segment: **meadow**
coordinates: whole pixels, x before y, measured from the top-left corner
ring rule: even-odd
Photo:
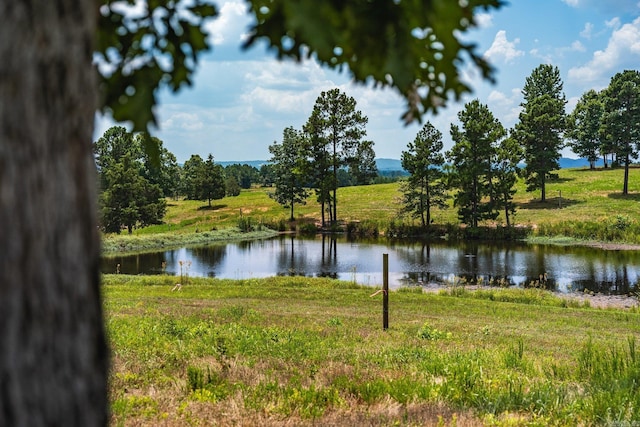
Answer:
[[[251,425],[282,426],[327,425],[412,426],[422,425],[461,426],[636,425],[640,420],[640,355],[636,346],[640,337],[640,309],[593,308],[587,300],[570,300],[540,289],[467,288],[458,284],[436,293],[426,293],[420,288],[402,288],[390,294],[389,330],[382,331],[381,296],[371,296],[375,289],[325,278],[283,277],[237,281],[189,277],[177,288],[176,277],[107,275],[102,278],[105,315],[112,359],[109,387],[112,425],[166,426]],[[637,209],[640,198],[640,169],[631,169],[629,196],[621,196],[622,170],[590,170],[562,169],[558,180],[547,185],[548,202],[540,203],[538,193],[525,193],[523,183],[518,183],[516,225],[530,229],[529,239],[544,239],[571,244],[601,242],[640,243]],[[199,201],[170,200],[164,224],[135,230],[133,235],[104,236],[104,252],[140,251],[221,240],[267,237],[278,230],[317,224],[321,214],[312,196],[306,205],[296,207],[296,224],[288,223],[288,211],[269,198],[269,188],[254,188],[234,197],[215,201],[211,209]],[[413,224],[411,219],[399,215],[398,183],[342,188],[338,191],[338,216],[347,224],[353,222],[383,232],[393,224]],[[434,212],[435,224],[458,225],[454,208]],[[500,219],[488,227],[500,227]]]
[[[380,296],[371,296],[373,289],[331,279],[292,277],[239,281],[193,278],[175,290],[175,277],[106,275],[103,290],[108,332],[112,354],[112,372],[110,381],[111,425],[171,426],[232,425],[339,425],[400,426],[426,425],[459,426],[632,425],[640,419],[640,356],[637,346],[640,335],[640,314],[637,309],[594,309],[587,303],[558,297],[539,289],[469,289],[454,286],[438,293],[425,293],[419,288],[406,288],[390,293],[389,330],[382,331]]]
[[[543,203],[538,192],[526,192],[524,182],[518,182],[515,198],[517,213],[512,220],[516,226],[530,230],[529,239],[571,243],[586,241],[640,243],[640,224],[638,220],[638,203],[640,199],[640,168],[631,168],[629,181],[630,195],[621,195],[623,169],[563,169],[559,171],[559,179],[547,184],[547,200]],[[261,236],[238,234],[239,224],[263,233],[268,230],[285,231],[293,227],[301,231],[307,225],[317,225],[320,220],[320,207],[312,195],[305,205],[295,205],[296,224],[289,224],[289,210],[282,207],[269,197],[274,188],[254,188],[243,192],[238,196],[214,201],[211,209],[204,202],[188,200],[168,200],[168,209],[163,224],[134,230],[133,235],[107,235],[103,237],[104,252],[145,250],[161,247],[202,243],[207,241],[252,238]],[[398,224],[417,225],[417,221],[400,213],[400,194],[397,183],[339,188],[338,193],[338,216],[344,224],[354,223],[364,230],[374,230],[381,234]],[[450,201],[448,209],[433,211],[432,216],[436,225],[458,227],[457,214]],[[504,219],[501,215],[495,222],[482,224],[489,228],[504,225]]]

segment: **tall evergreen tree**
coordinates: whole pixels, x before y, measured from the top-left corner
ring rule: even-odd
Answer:
[[[572,149],[574,153],[581,157],[587,158],[590,164],[590,169],[595,169],[595,164],[600,154],[604,152],[601,136],[601,126],[603,118],[604,108],[602,97],[594,90],[590,90],[582,94],[573,111],[567,116],[567,131],[566,135],[570,140],[569,145]]]
[[[214,162],[213,154],[209,154],[203,165],[203,174],[201,180],[201,186],[199,190],[199,199],[208,201],[208,206],[211,207],[211,201],[224,198],[226,193],[226,189],[224,175],[224,170],[222,166]]]
[[[184,163],[182,168],[181,191],[185,198],[191,200],[199,200],[199,192],[200,182],[202,179],[202,173],[204,166],[204,161],[200,155],[194,154]]]
[[[309,134],[312,147],[312,155],[317,157],[314,162],[319,169],[316,174],[316,188],[320,188],[321,203],[328,202],[330,206],[329,210],[331,225],[335,224],[337,220],[337,203],[338,171],[343,167],[348,166],[349,160],[353,159],[366,133],[365,127],[368,121],[367,117],[357,110],[355,99],[344,94],[338,88],[322,92],[316,100],[312,114],[305,126],[305,131]],[[331,174],[330,178],[325,175],[327,170]]]
[[[378,175],[378,171],[375,159],[375,152],[373,148],[374,142],[372,141],[364,141],[358,145],[358,146],[354,157],[348,161],[349,171],[354,185],[366,185],[371,183]]]
[[[492,176],[493,180],[492,189],[494,194],[493,199],[497,209],[502,210],[504,214],[507,228],[511,226],[511,219],[515,214],[516,207],[513,198],[516,192],[515,186],[520,172],[519,163],[522,159],[522,149],[519,143],[512,137],[508,137],[502,139],[497,146],[494,154],[494,158],[492,166],[493,170]]]
[[[307,150],[309,157],[309,171],[308,175],[316,194],[317,200],[321,208],[321,223],[324,228],[326,224],[326,211],[331,212],[331,196],[332,176],[330,172],[330,157],[327,144],[326,139],[323,133],[323,127],[322,118],[320,112],[314,109],[303,128],[307,138]]]
[[[640,72],[636,70],[626,70],[612,77],[609,86],[604,90],[605,113],[603,127],[605,137],[612,146],[618,159],[622,159],[625,167],[624,173],[623,194],[628,194],[629,167],[632,159],[637,157],[640,141]]]
[[[493,172],[492,164],[495,154],[495,145],[505,134],[505,130],[501,124],[493,115],[486,105],[475,100],[466,104],[464,110],[459,112],[458,117],[462,125],[462,130],[457,125],[451,124],[451,135],[455,146],[446,154],[451,164],[450,182],[457,190],[454,196],[454,204],[458,209],[458,217],[464,223],[472,227],[477,227],[480,220],[496,219],[498,215],[492,199],[494,195],[492,178]]]
[[[406,182],[401,188],[403,195],[403,211],[411,213],[414,218],[420,218],[422,227],[429,229],[431,222],[431,208],[438,208],[443,209],[447,207],[446,202],[447,198],[443,167],[445,161],[443,153],[442,133],[435,128],[431,123],[427,122],[418,133],[413,142],[407,145],[408,150],[402,152],[401,157],[402,167],[410,174]]]
[[[283,130],[283,139],[281,144],[275,143],[268,148],[272,156],[270,163],[274,165],[275,179],[275,192],[273,196],[278,203],[290,209],[290,220],[294,221],[294,204],[304,204],[308,195],[307,189],[305,188],[306,180],[306,165],[307,157],[305,151],[306,146],[303,134],[290,127],[289,127]]]
[[[100,203],[102,223],[105,231],[119,233],[123,226],[127,228],[130,235],[137,224],[142,227],[160,223],[166,211],[166,202],[162,194],[161,188],[156,184],[152,184],[140,174],[140,164],[129,155],[125,155],[120,161],[105,171],[107,187],[101,194],[99,199]]]
[[[541,201],[546,201],[546,183],[548,179],[556,177],[552,172],[559,168],[560,151],[563,145],[562,133],[565,129],[565,108],[566,100],[563,90],[563,85],[558,68],[548,64],[540,64],[526,80],[522,93],[524,97],[524,101],[521,105],[523,109],[519,116],[515,136],[524,148],[524,160],[526,164],[524,172],[528,191],[541,190]]]

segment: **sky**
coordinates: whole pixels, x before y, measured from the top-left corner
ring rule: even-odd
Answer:
[[[175,94],[161,92],[156,110],[159,126],[151,131],[182,164],[194,153],[204,157],[211,153],[216,161],[269,160],[268,146],[282,141],[283,130],[291,126],[300,130],[307,120],[320,93],[336,87],[356,100],[356,108],[369,118],[366,139],[374,141],[375,157],[398,159],[421,128],[420,124],[404,125],[400,117],[405,109],[404,99],[390,89],[376,89],[352,83],[347,74],[321,67],[311,60],[300,63],[279,60],[262,45],[243,51],[241,47],[251,21],[244,0],[214,1],[220,15],[208,25],[213,49],[201,56],[192,86]],[[496,85],[483,80],[469,62],[463,66],[464,76],[474,91],[457,103],[451,102],[436,115],[424,116],[443,134],[444,150],[451,149],[450,124],[460,124],[456,116],[466,103],[476,98],[487,106],[506,128],[513,127],[517,121],[522,99],[521,90],[527,78],[539,64],[551,64],[559,68],[567,101],[566,112],[571,112],[582,94],[590,89],[602,90],[616,73],[629,69],[640,69],[640,0],[512,0],[496,12],[477,14],[478,26],[465,34],[464,39],[477,45],[477,52],[483,54],[496,69]],[[114,122],[108,117],[97,116],[94,138],[98,139]],[[562,154],[567,157],[576,157],[568,148]]]

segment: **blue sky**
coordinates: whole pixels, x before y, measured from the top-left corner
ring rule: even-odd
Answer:
[[[418,124],[404,126],[400,119],[404,106],[403,100],[391,90],[373,89],[350,83],[348,76],[319,66],[311,60],[298,65],[290,61],[281,62],[260,46],[244,52],[240,48],[250,21],[243,0],[215,2],[221,15],[209,25],[213,49],[201,58],[193,86],[175,94],[163,93],[156,111],[160,127],[153,132],[182,163],[195,153],[204,157],[211,153],[217,161],[265,160],[269,158],[268,145],[281,141],[283,130],[290,125],[299,130],[309,117],[316,99],[322,91],[337,87],[357,100],[357,108],[369,118],[366,138],[375,141],[376,158],[398,158],[420,129]],[[522,99],[521,89],[532,70],[544,62],[559,67],[568,103],[566,109],[570,113],[581,94],[590,89],[605,88],[614,74],[627,69],[638,69],[640,62],[640,0],[514,0],[497,12],[478,15],[479,27],[465,35],[465,39],[475,42],[496,69],[497,85],[484,82],[470,65],[465,66],[465,75],[475,92],[458,103],[452,103],[435,116],[425,116],[442,132],[446,150],[451,147],[449,128],[466,102],[476,98],[488,106],[505,127],[511,127],[516,123]],[[97,117],[95,139],[114,123],[107,117]],[[567,149],[562,154],[576,157]]]

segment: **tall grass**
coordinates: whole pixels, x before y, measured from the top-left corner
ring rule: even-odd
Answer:
[[[233,419],[236,424],[282,425],[344,424],[391,425],[435,425],[445,423],[464,425],[591,425],[636,422],[640,416],[640,358],[635,341],[640,332],[640,315],[633,311],[591,309],[584,305],[567,303],[543,290],[492,289],[492,296],[468,290],[455,296],[403,291],[390,293],[390,329],[382,331],[380,299],[370,297],[371,289],[336,280],[293,277],[237,281],[194,278],[179,290],[173,290],[174,277],[105,276],[103,289],[113,361],[110,389],[113,425],[204,425]]]

